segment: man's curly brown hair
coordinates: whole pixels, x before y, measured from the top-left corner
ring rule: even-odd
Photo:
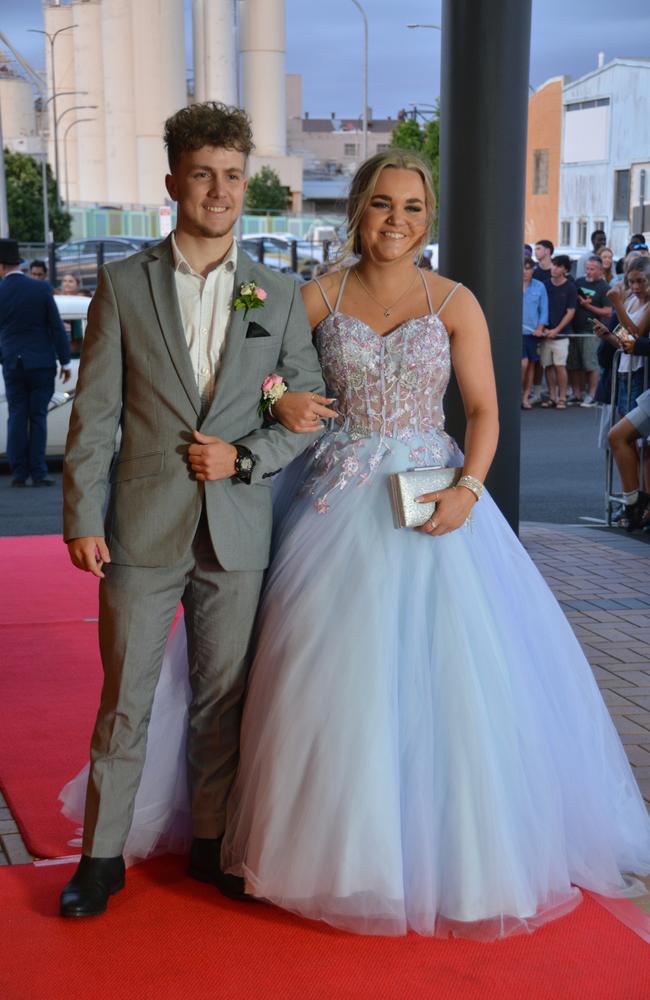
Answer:
[[[209,101],[184,107],[165,121],[164,140],[167,152],[170,169],[172,173],[184,152],[197,150],[206,145],[238,150],[248,157],[254,147],[250,119],[244,110],[218,102]]]

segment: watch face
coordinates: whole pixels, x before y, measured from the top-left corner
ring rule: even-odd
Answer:
[[[245,455],[240,457],[238,463],[240,471],[245,472],[250,472],[253,467],[253,463],[252,459],[248,456]]]

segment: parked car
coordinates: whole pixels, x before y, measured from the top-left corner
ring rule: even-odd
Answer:
[[[55,254],[58,282],[66,271],[72,273],[79,279],[81,290],[92,292],[96,289],[98,253],[102,247],[104,262],[123,258],[159,242],[157,238],[137,237],[105,237],[88,239],[72,240],[56,247]]]
[[[79,355],[76,351],[71,362],[72,374],[70,380],[64,384],[57,376],[55,384],[55,391],[49,406],[47,451],[47,455],[62,455],[64,451],[72,403],[74,396],[79,366]],[[85,330],[90,300],[84,296],[56,296],[55,301],[61,317],[65,323],[80,325],[81,330],[74,329],[74,333],[80,332],[82,337]],[[6,459],[7,418],[8,414],[5,386],[0,368],[0,455]]]
[[[259,260],[259,246],[262,241],[264,248],[264,264],[274,269],[285,271],[292,271],[292,244],[296,246],[297,261],[299,273],[306,269],[312,270],[315,265],[324,263],[324,240],[330,244],[330,258],[333,250],[337,249],[339,244],[333,227],[319,227],[322,232],[310,238],[301,239],[293,234],[285,232],[277,233],[246,233],[238,242],[254,260]]]

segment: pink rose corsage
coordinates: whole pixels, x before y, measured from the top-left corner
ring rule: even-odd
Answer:
[[[262,384],[261,391],[261,399],[258,408],[258,415],[262,417],[267,414],[272,415],[272,406],[277,403],[284,393],[288,391],[288,386],[280,374],[273,373],[266,376]]]
[[[244,309],[244,319],[246,319],[248,312],[251,310],[263,307],[268,294],[265,290],[255,284],[255,282],[248,282],[241,285],[239,295],[234,301],[234,309],[239,310]]]

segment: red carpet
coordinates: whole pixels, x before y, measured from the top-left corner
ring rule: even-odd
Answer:
[[[97,580],[71,566],[65,545],[58,536],[0,538],[0,578],[3,584],[0,605],[0,640],[3,664],[0,673],[0,785],[31,853],[44,857],[68,855],[76,851],[67,844],[76,828],[60,815],[57,798],[61,786],[85,764],[101,681],[101,668],[97,648],[97,622],[85,620],[97,617]]]
[[[4,1000],[68,1000],[72,997],[91,996],[96,1000],[259,1000],[476,1000],[647,1000],[650,995],[650,948],[588,897],[576,911],[528,936],[519,936],[493,944],[433,940],[411,936],[402,939],[362,938],[304,922],[264,905],[230,903],[214,890],[186,878],[180,858],[161,858],[129,871],[127,888],[112,900],[106,916],[74,923],[56,917],[58,891],[72,869],[68,865],[36,868],[23,866],[0,870],[0,994]]]

